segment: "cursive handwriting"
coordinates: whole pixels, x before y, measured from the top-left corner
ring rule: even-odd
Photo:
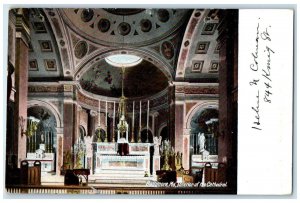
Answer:
[[[260,121],[260,117],[259,102],[259,89],[256,96],[257,100],[257,104],[254,108],[253,106],[252,109],[255,113],[255,119],[257,119],[253,122],[254,126],[253,124],[252,128],[257,130],[261,130],[261,128],[257,126],[260,126],[261,125]]]
[[[268,103],[271,103],[271,98],[272,93],[270,89],[272,88],[271,83],[272,82],[271,75],[271,54],[273,54],[275,53],[272,49],[267,46],[266,45],[266,50],[265,48],[264,52],[267,52],[267,63],[266,68],[263,68],[262,72],[263,70],[262,76],[267,80],[264,82],[265,88],[265,92],[264,101]]]
[[[254,63],[250,64],[250,69],[253,71],[258,71],[258,57],[259,41],[259,22],[257,26],[256,39],[256,48],[254,54],[252,51],[252,54],[251,54],[253,58]]]
[[[262,101],[268,104],[272,102],[271,96],[273,95],[272,88],[272,79],[271,68],[272,56],[276,52],[272,49],[270,44],[272,41],[270,30],[271,26],[267,26],[264,30],[258,21],[256,28],[255,43],[255,50],[251,54],[251,58],[250,69],[253,74],[253,78],[249,81],[249,85],[257,92],[255,95],[255,105],[251,105],[251,109],[253,113],[253,116],[251,120],[251,128],[257,130],[262,130],[261,113],[263,106],[260,105],[260,89],[263,89],[263,99]],[[261,22],[260,18],[257,19]]]

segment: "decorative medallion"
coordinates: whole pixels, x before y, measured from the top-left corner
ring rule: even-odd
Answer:
[[[152,24],[150,20],[146,19],[142,19],[140,22],[141,30],[144,32],[149,32],[151,30],[152,26]]]
[[[110,21],[107,19],[100,19],[100,21],[98,23],[98,29],[102,32],[107,32],[110,28]]]
[[[192,72],[200,72],[198,73],[202,72],[202,68],[203,68],[204,61],[192,61]]]
[[[59,42],[61,46],[64,46],[65,45],[65,41],[64,40],[60,40]]]
[[[57,71],[57,69],[56,60],[54,59],[44,59],[45,69],[48,71]]]
[[[189,40],[185,41],[184,45],[185,47],[189,46],[190,42],[189,44]]]
[[[30,60],[29,63],[29,71],[38,71],[39,69],[38,68],[38,64],[36,59],[32,59],[34,60]]]
[[[87,43],[84,41],[79,41],[76,45],[74,49],[74,53],[76,58],[80,59],[84,57],[87,53],[88,49]]]
[[[125,22],[123,22],[119,24],[118,29],[119,34],[123,35],[124,36],[129,34],[131,30],[131,26],[127,23]]]
[[[168,59],[172,59],[174,55],[174,49],[173,44],[168,41],[166,41],[162,43],[161,47],[161,51],[165,58]]]
[[[201,16],[201,12],[199,11],[198,11],[193,15],[196,17],[200,17]]]
[[[91,9],[83,9],[82,13],[81,14],[81,20],[84,22],[88,22],[92,19],[94,15],[94,11]]]
[[[208,41],[204,42],[198,42],[196,49],[195,55],[196,54],[206,54],[209,47],[210,42]]]
[[[159,21],[164,22],[164,23],[168,21],[170,17],[169,12],[168,10],[164,9],[159,9],[157,13]]]

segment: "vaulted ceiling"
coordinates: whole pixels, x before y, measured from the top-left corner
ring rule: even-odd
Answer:
[[[63,80],[72,80],[78,83],[86,91],[96,94],[115,97],[120,95],[120,70],[105,63],[104,58],[114,54],[133,54],[143,58],[142,64],[127,70],[125,87],[133,86],[133,91],[125,90],[129,97],[144,96],[154,94],[164,89],[170,81],[178,80],[183,81],[218,81],[219,58],[217,41],[218,35],[217,27],[219,22],[218,15],[218,10],[202,9],[189,10],[185,9],[97,9],[93,8],[87,9],[82,8],[58,9],[48,8],[44,9],[32,9],[30,17],[31,41],[31,49],[29,55],[29,81],[44,80],[58,81]],[[107,82],[106,77],[112,78],[111,84]],[[98,71],[99,75],[94,74]]]

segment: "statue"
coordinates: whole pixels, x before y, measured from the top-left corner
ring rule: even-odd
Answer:
[[[154,155],[159,155],[159,147],[161,144],[162,138],[163,137],[159,136],[160,137],[156,136],[153,138],[154,148]]]
[[[41,143],[45,143],[43,142],[45,141],[44,134],[41,134]]]
[[[200,133],[199,131],[198,136],[199,151],[201,153],[203,153],[205,149],[205,138],[204,133]]]

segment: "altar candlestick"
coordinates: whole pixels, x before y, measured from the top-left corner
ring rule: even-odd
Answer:
[[[115,127],[115,102],[114,100],[113,107],[113,127]]]
[[[148,99],[147,106],[147,130],[149,130],[149,101]]]
[[[50,137],[49,146],[49,151],[51,154],[52,150],[52,146],[53,144],[52,140],[53,138],[52,131],[48,132],[50,133],[49,139]]]
[[[141,130],[141,100],[140,103],[140,108],[139,121],[139,126]]]
[[[147,136],[146,141],[148,144],[149,140],[148,138],[149,124],[149,101],[148,99],[147,106]]]
[[[140,107],[139,120],[139,129],[138,133],[139,131],[138,136],[138,143],[142,142],[141,141],[141,125],[142,127],[141,120],[141,108],[142,104],[141,103],[141,99],[140,102]]]
[[[101,104],[99,99],[98,101],[98,127],[100,127],[100,117],[101,119],[100,112],[101,114],[100,109],[101,107],[100,106]]]
[[[135,111],[134,107],[135,109],[135,102],[133,100],[133,114],[132,121],[133,125],[132,123],[134,129],[134,122],[135,114],[134,116]]]
[[[50,131],[48,131],[47,136],[48,134],[47,138],[48,136],[48,141],[46,147],[46,151],[49,152],[49,146],[50,142],[49,144],[50,140]]]
[[[133,100],[133,107],[132,120],[132,129],[131,138],[131,142],[134,142],[134,118],[135,118],[134,114],[135,108],[134,110],[135,106],[135,102]]]
[[[37,138],[36,133],[35,131],[34,137],[35,137],[34,150],[35,152],[36,148],[36,136]]]
[[[107,119],[108,113],[108,109],[107,100],[106,103],[106,107],[105,105],[106,109],[106,115],[105,126],[107,126],[107,121],[108,117]]]

